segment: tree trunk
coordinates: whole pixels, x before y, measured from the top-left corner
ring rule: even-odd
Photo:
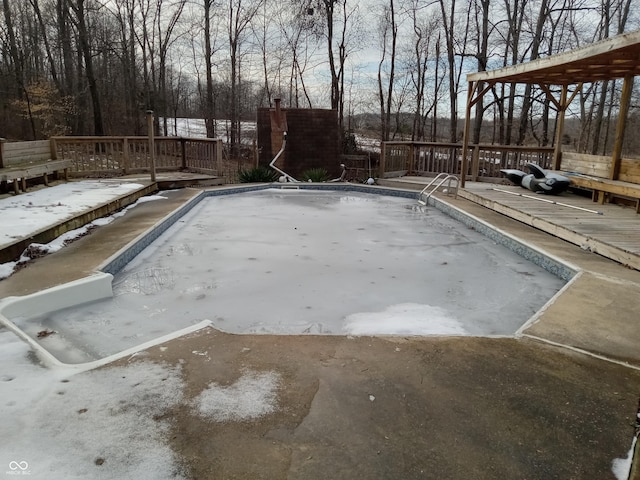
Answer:
[[[205,50],[204,54],[205,58],[206,78],[205,101],[205,118],[206,134],[208,138],[215,138],[214,105],[212,62],[213,49],[211,43],[211,8],[213,4],[213,0],[204,0],[204,22]]]
[[[476,56],[478,64],[478,72],[486,71],[488,59],[489,22],[489,0],[480,0],[482,10],[480,34],[478,51]],[[482,122],[484,113],[484,96],[477,101],[475,109],[475,117],[471,139],[474,144],[480,143]],[[484,87],[482,83],[478,83],[477,91],[481,91]]]
[[[100,97],[96,78],[94,72],[93,61],[93,57],[91,49],[89,35],[86,23],[86,19],[85,0],[77,0],[75,4],[71,3],[70,5],[76,16],[76,24],[78,31],[78,40],[82,56],[84,61],[85,73],[90,93],[93,112],[94,130],[94,135],[104,135],[104,130]]]
[[[9,44],[9,52],[13,69],[13,73],[16,83],[15,95],[19,98],[23,98],[24,90],[23,63],[19,51],[16,40],[9,0],[3,0],[3,9]]]
[[[455,76],[455,37],[454,32],[455,0],[451,0],[451,5],[448,17],[445,9],[444,0],[440,0],[440,4],[445,36],[445,42],[447,53],[449,84],[449,100],[450,106],[449,131],[449,140],[456,143],[457,137],[457,122],[458,118],[457,103],[457,96]]]

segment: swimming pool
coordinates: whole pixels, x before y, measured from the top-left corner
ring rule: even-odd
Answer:
[[[44,329],[58,332],[38,342],[63,362],[78,363],[99,359],[208,319],[216,329],[238,334],[419,335],[458,335],[513,336],[564,284],[573,272],[553,260],[466,216],[465,224],[455,219],[455,209],[445,214],[433,207],[418,207],[414,192],[362,189],[343,190],[244,188],[241,194],[212,195],[208,191],[105,264],[105,271],[114,273],[112,298],[36,315],[21,315],[11,320],[33,338]],[[444,202],[437,201],[441,209],[452,209]],[[221,193],[235,193],[234,188]]]

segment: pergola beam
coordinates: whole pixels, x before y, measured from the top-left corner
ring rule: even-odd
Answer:
[[[633,76],[640,75],[640,31],[623,34],[594,43],[581,48],[539,59],[494,70],[469,74],[467,78],[468,82],[485,81],[483,82],[521,83],[525,84],[544,83],[551,85],[576,84],[582,82],[590,82],[600,79],[624,78],[629,75]]]
[[[525,63],[510,66],[499,69],[468,74],[467,79],[469,85],[463,139],[461,174],[461,186],[464,187],[468,167],[467,152],[469,145],[469,136],[471,109],[481,99],[483,95],[497,83],[538,84],[558,110],[554,149],[553,169],[561,170],[561,142],[564,131],[564,119],[566,110],[581,89],[583,83],[624,78],[623,87],[613,152],[610,179],[617,179],[619,175],[624,134],[634,77],[640,74],[640,30],[609,38],[578,49]],[[555,98],[550,89],[551,84],[562,86],[561,96],[559,100]],[[486,82],[487,86],[476,95],[478,85]],[[569,85],[578,85],[569,97]]]

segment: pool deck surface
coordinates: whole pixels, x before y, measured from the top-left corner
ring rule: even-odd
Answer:
[[[209,328],[149,349],[144,355],[118,361],[119,366],[147,360],[181,366],[186,386],[184,402],[172,410],[166,440],[180,458],[190,478],[209,479],[414,479],[614,479],[611,462],[628,454],[634,432],[640,387],[640,336],[638,305],[640,294],[640,271],[627,267],[461,197],[443,197],[447,202],[579,268],[581,272],[518,338],[442,337],[377,337],[230,335]],[[108,257],[197,193],[196,189],[170,191],[168,200],[144,203],[108,225],[95,230],[60,251],[37,260],[0,283],[0,298],[31,293],[89,275]],[[277,373],[279,380],[276,411],[253,420],[214,422],[193,414],[188,403],[210,384],[232,385],[248,371]],[[635,470],[631,478],[640,479]]]

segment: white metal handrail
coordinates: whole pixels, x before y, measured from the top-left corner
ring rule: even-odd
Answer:
[[[451,187],[451,182],[455,180],[455,198],[457,198],[457,194],[459,183],[459,179],[456,175],[450,174],[444,172],[439,174],[428,183],[421,191],[418,196],[418,203],[425,206],[427,205],[428,199],[433,193],[435,191],[442,186],[445,182],[449,182],[447,187],[450,191]],[[430,187],[432,187],[429,191],[426,195],[423,201],[423,196]],[[433,187],[431,186],[435,184],[439,180],[441,181]]]

